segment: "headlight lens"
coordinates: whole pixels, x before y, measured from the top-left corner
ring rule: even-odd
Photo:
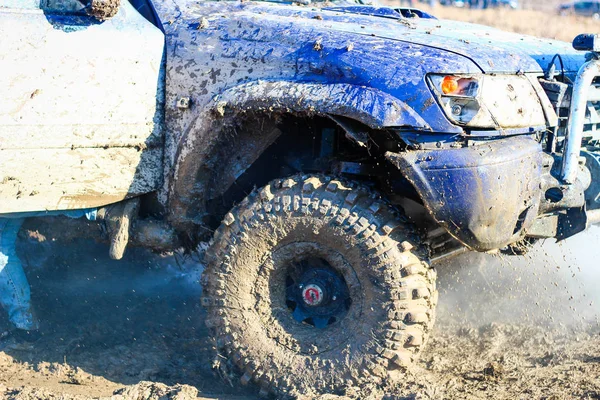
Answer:
[[[509,75],[497,75],[493,76],[483,75],[473,76],[451,75],[428,75],[428,81],[430,86],[449,119],[457,124],[475,128],[513,128],[546,125],[544,112],[538,96],[530,81],[525,76]]]
[[[444,76],[438,75],[432,75],[430,78],[436,88],[438,86],[442,94],[446,96],[461,96],[476,97],[479,91],[479,81],[475,78],[461,77],[449,75]]]

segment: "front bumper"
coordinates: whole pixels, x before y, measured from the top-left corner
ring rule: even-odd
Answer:
[[[572,86],[568,103],[555,98],[552,104],[558,114],[568,116],[566,123],[557,127],[555,133],[550,132],[544,152],[540,143],[529,134],[494,139],[475,146],[461,148],[420,150],[386,154],[387,159],[398,168],[414,187],[431,216],[457,240],[473,250],[488,251],[502,248],[527,236],[535,238],[552,237],[562,240],[584,230],[589,224],[600,222],[600,135],[596,134],[596,119],[600,114],[600,36],[582,35],[573,42],[578,50],[577,41],[582,38],[593,42],[589,60],[581,68]],[[570,87],[568,83],[559,83],[551,78],[544,82],[551,90],[553,86]]]
[[[446,229],[452,236],[471,249],[478,251],[487,251],[502,248],[522,237],[523,231],[529,227],[538,215],[541,195],[543,155],[540,143],[530,137],[518,136],[488,142],[475,146],[456,149],[413,151],[402,153],[386,152],[386,158],[395,165],[412,184],[420,196],[425,206],[436,221]]]

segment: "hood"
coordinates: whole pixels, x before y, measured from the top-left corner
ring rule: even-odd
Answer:
[[[546,70],[555,55],[559,54],[566,72],[576,72],[585,61],[585,53],[575,51],[570,44],[565,42],[506,32],[495,28],[469,23],[431,18],[428,14],[415,10],[416,14],[424,18],[407,18],[401,15],[404,10],[387,7],[378,7],[359,5],[350,5],[322,8],[311,6],[304,6],[266,2],[203,1],[193,0],[165,0],[155,3],[162,21],[167,21],[208,11],[224,10],[229,18],[235,13],[258,20],[285,23],[286,18],[290,22],[304,24],[315,32],[326,30],[354,35],[375,37],[383,39],[405,42],[459,55],[473,61],[484,73],[540,73]]]
[[[560,54],[566,72],[576,72],[585,61],[585,52],[575,51],[570,43],[508,32],[486,26],[457,21],[428,18],[428,14],[422,14],[427,18],[403,18],[397,10],[385,7],[346,6],[323,9],[336,14],[322,17],[326,20],[338,21],[345,14],[375,17],[378,21],[359,29],[379,37],[404,41],[436,48],[459,54],[473,61],[486,73],[539,72],[546,70],[555,55]],[[356,32],[356,28],[346,25],[345,30]],[[356,21],[362,25],[363,21]]]
[[[312,8],[261,2],[244,3],[244,11],[255,13],[264,19],[270,15],[274,17],[290,17],[299,22],[310,23],[317,28],[364,36],[369,36],[421,45],[460,55],[472,61],[485,73],[540,73],[544,71],[556,54],[560,54],[566,72],[576,72],[585,60],[585,53],[575,51],[569,43],[506,32],[494,28],[468,23],[430,18],[405,18],[396,10],[388,7],[346,6],[323,8]]]

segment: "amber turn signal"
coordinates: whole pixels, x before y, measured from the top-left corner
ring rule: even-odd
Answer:
[[[459,88],[458,80],[456,77],[450,76],[445,76],[442,82],[441,87],[443,93],[446,94],[452,94],[457,92]]]

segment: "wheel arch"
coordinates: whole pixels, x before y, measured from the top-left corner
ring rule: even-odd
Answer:
[[[298,121],[309,119],[328,120],[343,131],[347,140],[361,147],[367,147],[369,138],[391,127],[410,127],[417,130],[430,130],[429,126],[416,112],[401,101],[390,95],[373,88],[346,84],[327,84],[272,81],[257,81],[233,87],[216,96],[197,118],[185,134],[177,150],[176,162],[169,190],[169,220],[176,226],[188,227],[190,223],[204,225],[203,219],[207,214],[206,203],[228,189],[281,135],[277,122],[285,117]],[[258,124],[254,130],[252,124]]]
[[[212,108],[220,115],[227,108],[243,110],[250,109],[259,110],[297,112],[305,112],[318,115],[335,115],[354,119],[374,129],[389,127],[409,126],[419,130],[430,130],[429,126],[421,116],[404,102],[393,96],[375,88],[343,83],[328,84],[318,83],[304,83],[285,81],[255,81],[230,88],[214,98]]]

